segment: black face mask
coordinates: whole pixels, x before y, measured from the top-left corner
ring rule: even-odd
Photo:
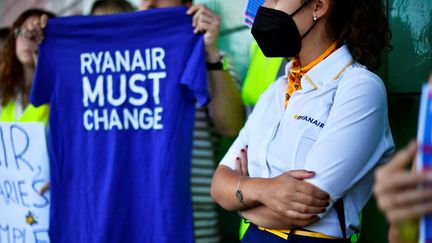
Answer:
[[[303,37],[301,37],[298,29],[292,17],[300,11],[307,3],[307,1],[293,13],[290,15],[282,11],[268,8],[261,6],[258,11],[252,27],[252,34],[266,57],[295,57],[300,53],[302,40],[310,31],[314,26],[316,22],[314,24]]]

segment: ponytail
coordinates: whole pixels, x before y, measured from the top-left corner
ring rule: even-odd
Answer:
[[[329,20],[329,32],[341,43],[346,43],[353,56],[354,60],[367,67],[371,70],[375,70],[379,68],[381,64],[381,55],[383,50],[392,50],[390,42],[392,36],[387,18],[384,13],[381,0],[331,0]]]

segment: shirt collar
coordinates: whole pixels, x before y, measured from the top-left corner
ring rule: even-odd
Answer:
[[[337,50],[314,67],[302,77],[301,82],[302,89],[301,92],[307,92],[311,90],[316,90],[327,82],[333,81],[336,78],[353,62],[352,56],[347,46],[348,45],[344,45]],[[285,66],[285,78],[289,73],[290,68],[293,62],[291,61]]]

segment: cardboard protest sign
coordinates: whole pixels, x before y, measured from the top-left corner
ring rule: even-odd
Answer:
[[[0,243],[12,243],[30,242],[45,243],[49,242],[48,232],[49,218],[49,206],[50,202],[49,193],[40,196],[40,190],[49,180],[49,164],[47,151],[45,131],[43,123],[8,123],[0,122]]]

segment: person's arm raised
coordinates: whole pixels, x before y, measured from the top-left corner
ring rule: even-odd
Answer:
[[[323,212],[328,204],[329,195],[308,183],[301,180],[313,177],[315,173],[300,170],[287,172],[275,178],[252,178],[244,176],[225,166],[219,166],[213,178],[211,191],[213,199],[224,208],[228,210],[235,210],[240,211],[253,208],[259,205],[264,205],[278,214],[287,217],[294,219],[310,219],[311,215],[315,215]],[[236,196],[237,187],[242,191],[243,199],[241,203]]]
[[[237,136],[245,121],[245,110],[241,98],[239,89],[234,79],[228,71],[224,70],[208,70],[208,83],[211,96],[211,100],[209,104],[209,111],[216,130],[223,136],[232,137]],[[190,8],[186,13],[193,16],[193,24],[195,33],[203,33],[206,55],[206,62],[213,63],[221,62],[222,57],[217,46],[217,42],[219,37],[220,25],[220,17],[204,5],[198,4]]]
[[[42,42],[44,38],[44,30],[47,25],[48,21],[48,16],[44,14],[39,17],[41,18],[36,19],[27,26],[29,27],[27,27],[30,32],[32,36],[32,40],[33,38],[39,46]],[[37,64],[38,50],[37,48],[36,50],[33,54],[34,63]]]
[[[37,44],[41,44],[44,38],[44,29],[46,28],[48,21],[48,16],[44,14],[39,17],[41,18],[36,19],[27,26],[28,30],[31,31],[32,35],[35,39],[37,43]]]

